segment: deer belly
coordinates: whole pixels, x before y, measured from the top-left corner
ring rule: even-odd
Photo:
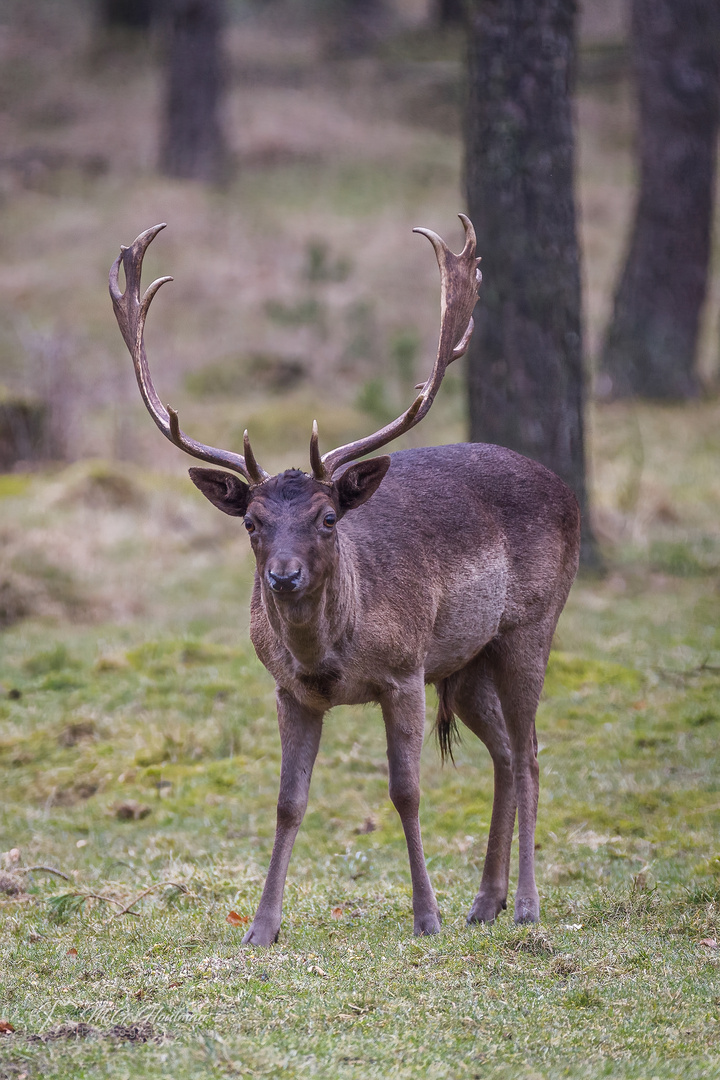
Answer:
[[[487,563],[480,566],[465,567],[453,577],[450,587],[445,589],[439,605],[425,660],[425,676],[428,681],[446,677],[464,666],[498,633],[505,606],[507,590],[507,577],[504,553],[499,554],[489,567]]]

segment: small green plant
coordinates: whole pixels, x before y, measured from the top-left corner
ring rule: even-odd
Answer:
[[[306,249],[306,260],[303,275],[309,283],[340,283],[346,281],[352,272],[352,261],[344,256],[333,257],[326,242],[320,239],[313,239],[308,242]]]
[[[265,305],[265,312],[269,319],[280,326],[288,327],[309,326],[320,329],[324,326],[326,318],[326,312],[324,304],[315,297],[306,297],[291,303],[287,303],[273,299],[267,301]]]
[[[356,407],[362,412],[368,415],[372,420],[380,425],[387,423],[394,415],[392,407],[388,401],[385,384],[382,378],[376,377],[366,381],[362,386],[356,398]]]
[[[23,668],[31,676],[53,675],[71,669],[78,668],[78,661],[71,656],[65,644],[59,643],[49,650],[43,650],[28,658],[23,663]]]

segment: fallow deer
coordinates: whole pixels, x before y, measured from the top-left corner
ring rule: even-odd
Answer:
[[[140,392],[155,423],[168,439],[192,456],[232,471],[192,467],[191,480],[218,509],[243,520],[256,560],[250,632],[257,655],[275,679],[282,758],[275,841],[260,904],[243,942],[267,947],[279,938],[285,880],[295,838],[302,821],[325,714],[335,705],[379,702],[386,727],[390,797],[400,815],[409,854],[415,934],[438,933],[441,918],[425,864],[419,821],[419,772],[425,720],[425,684],[434,683],[439,697],[437,728],[443,758],[451,753],[457,717],[486,744],[494,765],[494,798],[487,850],[479,891],[469,911],[468,922],[492,922],[506,906],[511,845],[517,808],[519,835],[519,873],[514,912],[517,923],[539,920],[539,898],[533,870],[539,777],[535,718],[554,630],[578,566],[579,512],[575,496],[558,477],[536,462],[494,445],[464,444],[408,450],[358,462],[420,422],[432,404],[448,364],[466,352],[480,277],[472,223],[460,214],[467,237],[462,253],[454,255],[437,234],[418,228],[433,244],[441,275],[441,327],[438,351],[432,373],[407,411],[376,433],[320,455],[316,423],[310,439],[310,474],[293,469],[271,476],[258,465],[245,431],[243,455],[200,444],[181,432],[176,411],[161,404],[150,377],[142,335],[150,303],[167,276],[152,283],[141,298],[140,283],[144,252],[164,225],[149,229],[121,252],[110,273],[110,291],[119,327],[132,357]],[[121,264],[125,274],[125,292],[117,282]]]

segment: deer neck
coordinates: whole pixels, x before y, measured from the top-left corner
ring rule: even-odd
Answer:
[[[279,600],[269,589],[263,588],[263,601],[271,627],[278,638],[302,669],[313,671],[342,654],[345,644],[352,636],[357,603],[357,586],[354,560],[349,545],[339,536],[339,557],[332,571],[316,591],[295,601]]]

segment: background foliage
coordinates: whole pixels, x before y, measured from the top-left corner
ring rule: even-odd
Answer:
[[[255,659],[247,638],[247,601],[252,571],[244,537],[191,490],[178,455],[160,439],[140,403],[106,293],[106,274],[119,245],[158,220],[171,223],[148,255],[148,274],[176,277],[154,304],[147,336],[158,388],[197,438],[238,448],[246,424],[264,467],[306,466],[311,419],[317,412],[324,449],[401,407],[434,355],[438,303],[435,260],[410,227],[425,224],[450,237],[459,204],[461,63],[457,39],[414,24],[359,58],[332,59],[322,23],[238,5],[228,42],[230,91],[226,123],[236,168],[224,188],[160,179],[155,174],[160,75],[153,41],[98,34],[85,6],[37,1],[3,8],[0,79],[0,377],[8,396],[31,396],[49,407],[57,463],[0,476],[0,852],[0,1021],[0,1076],[494,1077],[712,1077],[717,1075],[720,782],[718,778],[720,415],[714,396],[683,406],[592,405],[590,420],[591,485],[608,575],[578,582],[560,626],[539,718],[542,781],[537,854],[544,922],[538,928],[464,928],[464,916],[477,886],[490,809],[490,770],[485,752],[466,737],[455,769],[441,770],[430,739],[425,751],[421,819],[445,928],[436,940],[412,940],[409,877],[400,826],[387,798],[382,724],[373,709],[338,709],[328,720],[307,816],[291,867],[283,935],[276,950],[245,953],[237,945],[258,897],[270,851],[279,760],[271,681]],[[607,315],[631,205],[633,113],[622,44],[587,11],[577,107],[588,339],[594,353]],[[441,443],[465,437],[462,371],[452,371],[417,441]],[[717,367],[718,274],[714,275],[702,363],[709,386]]]

